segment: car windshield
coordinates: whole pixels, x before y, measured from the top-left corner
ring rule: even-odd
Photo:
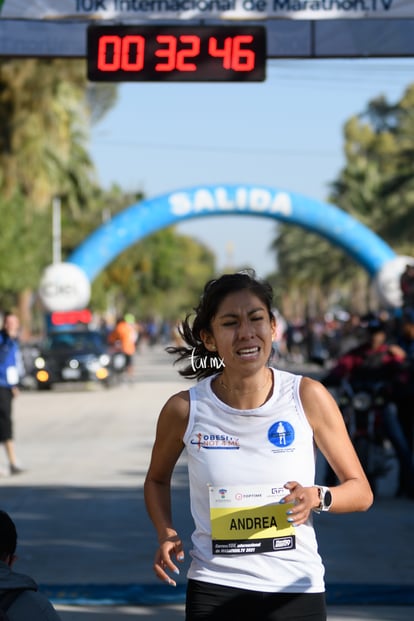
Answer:
[[[48,336],[45,349],[52,351],[70,350],[71,351],[95,351],[103,348],[104,344],[102,336],[99,332],[89,331],[78,332],[72,331],[70,332],[59,332],[51,334]]]

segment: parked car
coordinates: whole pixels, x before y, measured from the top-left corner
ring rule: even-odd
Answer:
[[[38,389],[50,389],[53,384],[67,382],[82,382],[95,381],[109,387],[116,382],[125,369],[125,357],[123,353],[115,350],[106,342],[103,334],[99,330],[79,329],[61,330],[49,333],[45,340],[39,347],[39,352],[34,361],[34,375]]]

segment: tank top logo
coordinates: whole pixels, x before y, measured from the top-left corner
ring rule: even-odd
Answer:
[[[238,438],[222,434],[207,434],[197,433],[190,441],[191,444],[197,446],[199,450],[203,449],[216,450],[240,450],[240,443]]]
[[[290,423],[286,421],[276,421],[269,429],[268,434],[268,438],[270,442],[274,445],[279,448],[284,448],[289,446],[293,443],[295,438],[295,434],[294,429]]]

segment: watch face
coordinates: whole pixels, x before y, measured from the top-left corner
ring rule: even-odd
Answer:
[[[328,508],[331,506],[332,502],[332,495],[330,491],[328,489],[325,493],[323,501],[324,506]]]

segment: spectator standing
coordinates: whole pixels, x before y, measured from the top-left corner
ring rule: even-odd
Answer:
[[[407,264],[405,269],[400,278],[400,285],[402,296],[402,303],[404,308],[414,309],[414,265],[410,264]]]
[[[59,616],[47,598],[39,592],[36,582],[29,576],[12,571],[12,567],[16,559],[15,553],[17,544],[17,532],[14,522],[5,511],[0,510],[0,610],[7,608],[7,614],[9,621],[61,621]]]
[[[406,309],[403,317],[400,337],[398,343],[406,353],[406,358],[402,367],[399,381],[396,385],[396,400],[400,423],[409,448],[409,453],[413,462],[414,458],[414,423],[413,410],[414,388],[414,309]],[[414,499],[414,479],[410,482],[405,471],[400,471],[399,485],[397,493],[398,496],[407,496]]]
[[[0,332],[0,442],[4,444],[11,474],[18,474],[24,471],[17,463],[13,438],[12,408],[13,400],[19,393],[18,385],[21,378],[24,374],[24,370],[23,363],[18,341],[19,325],[19,320],[17,316],[9,311],[4,314],[2,330]]]
[[[107,341],[124,354],[126,359],[125,370],[128,377],[130,380],[132,378],[133,370],[133,357],[136,350],[137,332],[133,325],[123,317],[119,317],[116,322],[115,328],[110,333]]]

